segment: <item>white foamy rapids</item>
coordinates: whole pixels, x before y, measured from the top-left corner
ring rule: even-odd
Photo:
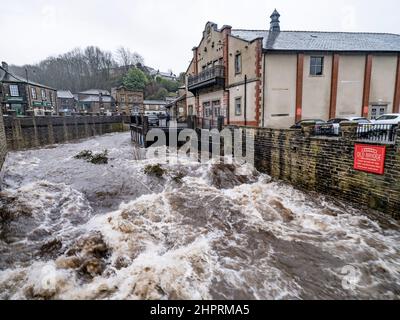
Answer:
[[[32,250],[45,253],[38,256],[13,259],[12,253],[0,272],[0,298],[5,299],[333,299],[400,299],[400,253],[398,247],[400,236],[398,223],[372,212],[362,212],[340,202],[333,202],[317,195],[303,193],[283,183],[271,182],[270,178],[247,166],[217,164],[214,160],[204,166],[190,159],[182,163],[162,164],[166,174],[161,178],[144,175],[144,167],[159,163],[154,159],[134,161],[125,155],[126,159],[110,160],[109,169],[117,171],[123,167],[132,183],[147,192],[121,204],[118,209],[104,214],[101,208],[97,216],[85,194],[65,185],[40,182],[9,191],[6,199],[13,199],[19,206],[32,213],[30,218],[21,213],[16,220],[26,226],[31,218],[34,226],[22,230],[10,229],[0,245],[1,250],[11,244],[19,256],[31,239],[26,235],[41,226],[51,230],[62,243],[47,241],[54,238],[38,237],[40,245],[32,246]],[[76,212],[82,212],[83,218],[75,221]],[[121,152],[116,146],[112,156]],[[103,141],[110,143],[114,140],[109,137]],[[135,167],[128,170],[127,161]],[[28,198],[20,196],[22,189]],[[79,148],[68,146],[75,152]]]

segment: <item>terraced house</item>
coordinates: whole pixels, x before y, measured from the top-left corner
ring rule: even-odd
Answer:
[[[400,36],[395,34],[330,32],[308,31],[280,31],[280,14],[275,10],[271,16],[269,30],[238,30],[226,25],[219,29],[215,23],[207,22],[199,45],[193,48],[193,59],[186,73],[187,101],[188,110],[195,110],[196,115],[212,122],[220,115],[224,116],[226,123],[240,125],[286,128],[303,119],[319,118],[323,120],[344,116],[363,116],[372,118],[384,113],[400,111]]]
[[[0,72],[0,83],[2,87],[2,109],[4,114],[11,114],[20,116],[25,115],[48,115],[57,113],[57,100],[56,89],[24,79],[13,74],[9,70],[7,63],[3,62]]]

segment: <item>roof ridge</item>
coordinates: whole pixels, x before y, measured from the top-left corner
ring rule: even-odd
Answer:
[[[400,34],[393,33],[387,32],[378,32],[348,31],[328,31],[302,30],[281,30],[280,33],[290,32],[303,33],[323,33],[350,34],[359,34],[380,35],[387,35],[400,36]],[[259,32],[269,32],[269,30],[255,29],[232,29],[232,31]]]
[[[400,34],[391,33],[385,32],[370,32],[344,31],[319,31],[295,30],[281,30],[280,33],[287,32],[309,33],[327,33],[346,34],[361,34],[380,35],[391,35],[400,36]]]

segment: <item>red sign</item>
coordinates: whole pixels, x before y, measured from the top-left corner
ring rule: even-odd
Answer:
[[[382,175],[384,174],[386,153],[386,146],[379,146],[367,145],[355,144],[354,165],[354,169],[357,170],[377,174]]]

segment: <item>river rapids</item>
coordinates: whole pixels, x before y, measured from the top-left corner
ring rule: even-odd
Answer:
[[[203,164],[187,159],[179,164],[172,161],[162,165],[163,175],[159,177],[145,173],[147,165],[157,165],[157,159],[145,159],[142,151],[131,144],[129,132],[98,137],[72,144],[59,145],[49,148],[9,153],[3,169],[3,179],[0,197],[0,299],[400,299],[400,227],[398,223],[376,212],[360,210],[349,205],[314,193],[305,193],[258,172],[248,165],[207,163]],[[99,152],[108,149],[109,163],[98,165],[74,158],[82,150]]]

